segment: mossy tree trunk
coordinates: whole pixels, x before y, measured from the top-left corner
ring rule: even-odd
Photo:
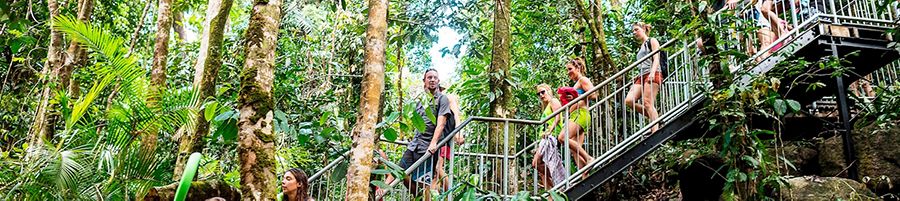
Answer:
[[[80,92],[79,84],[76,80],[71,78],[72,73],[76,67],[85,66],[87,62],[87,53],[74,39],[69,45],[67,52],[67,58],[64,65],[64,74],[60,74],[60,83],[67,85],[70,96],[75,97],[79,96]],[[80,0],[78,3],[78,8],[77,19],[90,25],[90,18],[93,8],[93,0]]]
[[[36,145],[43,144],[44,139],[49,140],[53,138],[53,129],[56,116],[53,109],[55,107],[50,102],[55,96],[55,91],[60,89],[63,85],[60,81],[60,74],[63,73],[63,64],[66,56],[63,50],[63,33],[55,29],[50,28],[50,43],[47,49],[47,61],[42,70],[41,74],[45,76],[42,81],[43,87],[40,94],[40,99],[36,111],[29,141],[30,147],[40,147]],[[52,27],[52,23],[52,19],[60,15],[58,0],[47,0],[49,15],[48,22],[51,22],[48,26]]]
[[[368,27],[366,33],[366,39],[364,65],[364,71],[359,108],[356,124],[352,132],[353,145],[350,164],[347,171],[348,177],[347,183],[348,187],[348,200],[368,200],[369,182],[373,160],[372,160],[376,137],[375,128],[381,112],[381,98],[384,87],[384,80],[386,40],[388,0],[369,0]]]
[[[238,106],[240,113],[238,124],[239,133],[238,150],[240,165],[242,200],[273,200],[277,192],[278,182],[275,172],[275,150],[274,146],[275,136],[273,132],[273,116],[274,104],[272,90],[274,82],[275,56],[280,21],[282,16],[281,10],[282,4],[281,0],[257,0],[254,5],[249,24],[244,36],[246,53],[245,62],[241,78],[241,87],[238,100]]]
[[[614,64],[609,52],[604,29],[603,16],[603,9],[597,5],[603,5],[601,0],[597,0],[594,2],[588,1],[588,6],[586,9],[582,0],[572,0],[577,12],[581,14],[581,19],[587,26],[590,32],[590,36],[586,42],[590,44],[591,54],[589,58],[590,66],[591,66],[585,74],[595,80],[604,80],[608,76],[612,75],[619,70]]]
[[[493,95],[489,105],[491,109],[489,116],[505,118],[510,117],[512,112],[508,107],[512,96],[509,84],[506,80],[509,76],[509,69],[511,65],[510,52],[511,37],[510,28],[510,22],[511,18],[510,14],[511,0],[495,0],[494,20],[492,44],[492,54],[491,65],[489,71],[490,78],[489,82],[491,91]],[[492,123],[490,129],[489,152],[496,154],[504,154],[507,148],[514,153],[515,143],[515,136],[511,134],[504,140],[504,124],[500,123]],[[510,169],[509,176],[511,190],[515,188],[515,169]],[[503,178],[502,171],[496,171],[495,178],[498,179]],[[514,167],[515,160],[510,160],[508,166],[503,168],[511,168]]]
[[[172,24],[171,15],[172,0],[159,0],[158,4],[157,27],[157,31],[155,37],[154,53],[151,71],[150,91],[147,105],[152,108],[157,105],[159,98],[166,87],[166,74],[167,64],[168,44],[170,36],[171,24]],[[159,129],[155,124],[150,124],[142,133],[141,143],[144,151],[148,154],[155,150],[157,141],[157,136]]]
[[[201,103],[215,99],[216,92],[215,88],[216,80],[219,68],[222,64],[222,54],[223,34],[233,2],[233,0],[209,0],[207,7],[206,20],[204,23],[204,31],[202,35],[199,55],[195,67],[195,74],[193,82],[193,87],[198,90]],[[194,121],[196,127],[192,133],[184,135],[179,141],[179,149],[177,161],[174,174],[174,178],[180,178],[184,168],[184,164],[187,158],[191,153],[203,151],[203,143],[201,139],[208,134],[210,126],[204,115],[198,115]],[[199,108],[203,112],[206,108]]]

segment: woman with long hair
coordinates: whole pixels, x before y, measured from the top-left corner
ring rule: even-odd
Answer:
[[[568,175],[562,163],[560,152],[559,154],[558,142],[552,134],[561,132],[562,128],[559,119],[559,113],[549,120],[546,126],[540,135],[538,148],[536,149],[532,164],[538,171],[539,183],[548,190],[552,188],[555,184],[562,182]],[[562,106],[559,100],[553,96],[550,86],[546,84],[541,84],[536,87],[537,91],[537,95],[540,99],[542,108],[542,119],[548,117]]]
[[[590,115],[587,109],[587,99],[596,99],[597,95],[592,93],[585,99],[570,105],[569,110],[569,123],[564,125],[565,129],[560,132],[558,139],[561,142],[569,141],[568,145],[574,157],[575,162],[579,169],[586,165],[593,160],[589,153],[582,147],[590,124]],[[584,75],[586,68],[584,60],[580,58],[576,58],[566,63],[567,75],[575,83],[573,87],[565,87],[558,89],[557,93],[559,93],[563,105],[568,104],[568,102],[587,92],[594,87],[593,83]],[[569,93],[568,90],[572,90],[577,93]],[[568,139],[565,138],[568,133]]]
[[[637,66],[640,70],[640,74],[635,78],[625,99],[625,105],[653,121],[658,118],[658,113],[654,105],[656,97],[660,89],[660,85],[662,82],[662,74],[660,70],[660,57],[658,53],[653,55],[651,59],[645,60]],[[641,42],[641,46],[637,54],[637,58],[642,58],[654,51],[659,50],[659,44],[657,40],[649,36],[650,25],[638,21],[632,28],[635,38]],[[651,126],[651,133],[658,131],[658,125]],[[640,98],[640,104],[636,103]]]
[[[303,170],[296,168],[292,168],[284,173],[282,183],[282,193],[283,197],[280,199],[283,201],[313,201],[309,194],[309,185],[307,180],[308,178],[306,174]]]

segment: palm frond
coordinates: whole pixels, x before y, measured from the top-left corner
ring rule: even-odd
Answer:
[[[99,96],[100,92],[109,86],[113,81],[118,81],[122,87],[129,88],[133,81],[144,74],[143,69],[139,68],[137,64],[137,59],[130,55],[127,55],[123,48],[124,40],[115,36],[101,28],[90,25],[80,21],[70,16],[59,16],[54,18],[52,22],[53,28],[61,31],[74,40],[77,41],[85,47],[101,54],[107,60],[97,68],[93,68],[94,72],[101,77],[99,81],[95,81],[89,91],[77,100],[70,116],[66,121],[66,130],[71,130],[75,124],[79,121],[86,111],[91,103]]]

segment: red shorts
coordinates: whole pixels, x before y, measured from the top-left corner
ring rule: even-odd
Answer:
[[[444,146],[440,148],[439,157],[447,159],[450,159],[451,155],[450,149],[449,146]]]
[[[634,84],[642,84],[648,82],[656,83],[657,84],[661,84],[662,82],[662,77],[661,72],[657,71],[658,72],[654,72],[655,76],[653,80],[650,80],[650,75],[649,73],[639,76],[638,77],[634,79]]]

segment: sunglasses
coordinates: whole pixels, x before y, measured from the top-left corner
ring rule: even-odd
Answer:
[[[538,92],[537,95],[540,96],[541,96],[546,93],[546,90],[542,90]]]

